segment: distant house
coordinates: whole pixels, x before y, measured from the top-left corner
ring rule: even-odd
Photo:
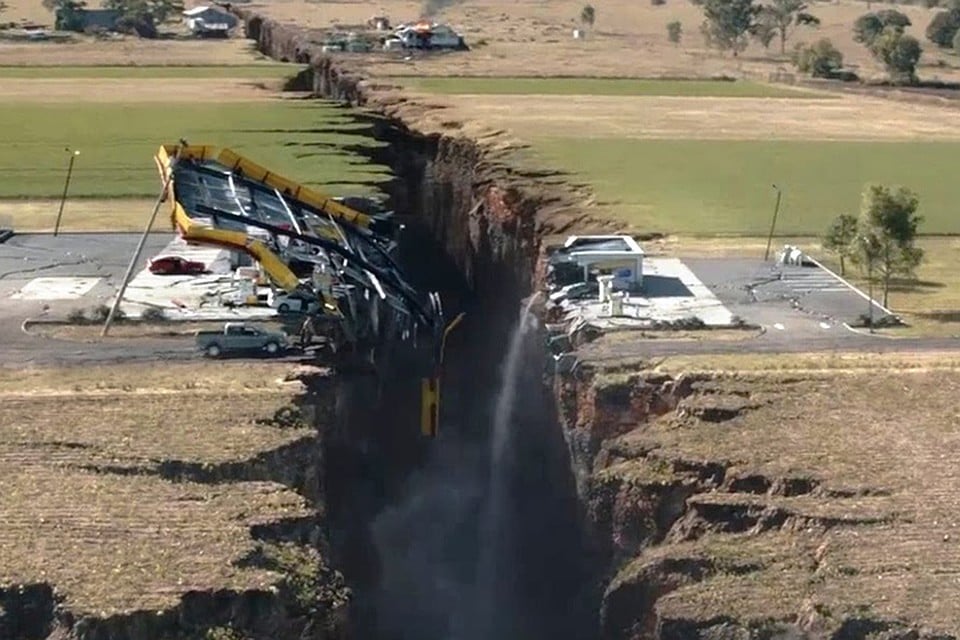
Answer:
[[[120,11],[109,9],[81,9],[73,10],[57,9],[55,26],[57,30],[82,32],[89,31],[115,31],[122,15]]]
[[[229,33],[238,23],[238,19],[233,15],[209,6],[199,6],[183,12],[184,21],[193,34],[202,37],[227,37]]]

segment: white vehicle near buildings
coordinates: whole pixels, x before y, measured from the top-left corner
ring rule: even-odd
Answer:
[[[311,313],[319,310],[319,303],[314,300],[309,300],[301,296],[284,292],[275,292],[271,291],[267,297],[268,306],[275,309],[281,314],[288,313]]]

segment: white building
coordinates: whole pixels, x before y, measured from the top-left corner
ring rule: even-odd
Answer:
[[[199,6],[183,12],[184,21],[193,34],[202,37],[228,37],[230,30],[234,28],[238,22],[237,18],[231,14],[210,6]]]

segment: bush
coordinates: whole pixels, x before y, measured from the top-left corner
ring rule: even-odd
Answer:
[[[793,64],[801,72],[810,74],[814,77],[823,78],[833,78],[843,65],[843,57],[841,52],[837,50],[829,39],[822,39],[810,46],[801,43],[796,46],[791,56]]]
[[[101,304],[93,309],[92,318],[95,322],[100,323],[105,322],[109,315],[111,307]],[[114,321],[120,322],[126,319],[126,315],[122,309],[118,308],[114,316]]]
[[[869,47],[873,45],[874,41],[888,29],[902,33],[904,29],[912,24],[907,15],[892,9],[887,9],[862,15],[855,22],[853,28],[854,40]]]
[[[960,30],[958,30],[954,37],[952,42],[952,46],[955,51],[960,52]]]
[[[145,322],[165,322],[167,318],[163,310],[155,307],[149,307],[144,310],[141,315],[141,320]]]
[[[654,6],[660,6],[665,5],[666,1],[667,0],[651,0],[651,4]]]
[[[67,316],[67,321],[73,324],[86,324],[88,320],[86,316],[85,312],[82,308],[78,308],[70,311]]]
[[[952,9],[951,10],[938,12],[931,21],[926,30],[926,38],[938,46],[946,48],[953,46],[954,40],[957,33],[960,32],[960,10]]]
[[[888,28],[872,43],[871,50],[874,56],[884,64],[894,83],[916,83],[916,68],[922,54],[922,48],[918,40],[912,36]]]
[[[667,26],[668,40],[675,44],[679,44],[682,37],[682,24],[678,21],[671,21]]]

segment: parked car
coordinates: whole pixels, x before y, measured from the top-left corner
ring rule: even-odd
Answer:
[[[201,262],[192,261],[176,256],[164,256],[155,258],[148,260],[148,267],[151,273],[159,275],[197,275],[206,273],[207,269],[205,264]]]
[[[279,354],[289,346],[286,335],[278,332],[269,332],[254,326],[241,323],[226,323],[221,331],[197,331],[196,336],[196,347],[210,357],[218,357],[227,353],[265,353],[272,356]]]
[[[279,314],[294,313],[312,313],[319,310],[319,303],[316,299],[310,300],[305,298],[300,295],[283,293],[271,293],[268,296],[267,301],[269,306],[277,310]]]

